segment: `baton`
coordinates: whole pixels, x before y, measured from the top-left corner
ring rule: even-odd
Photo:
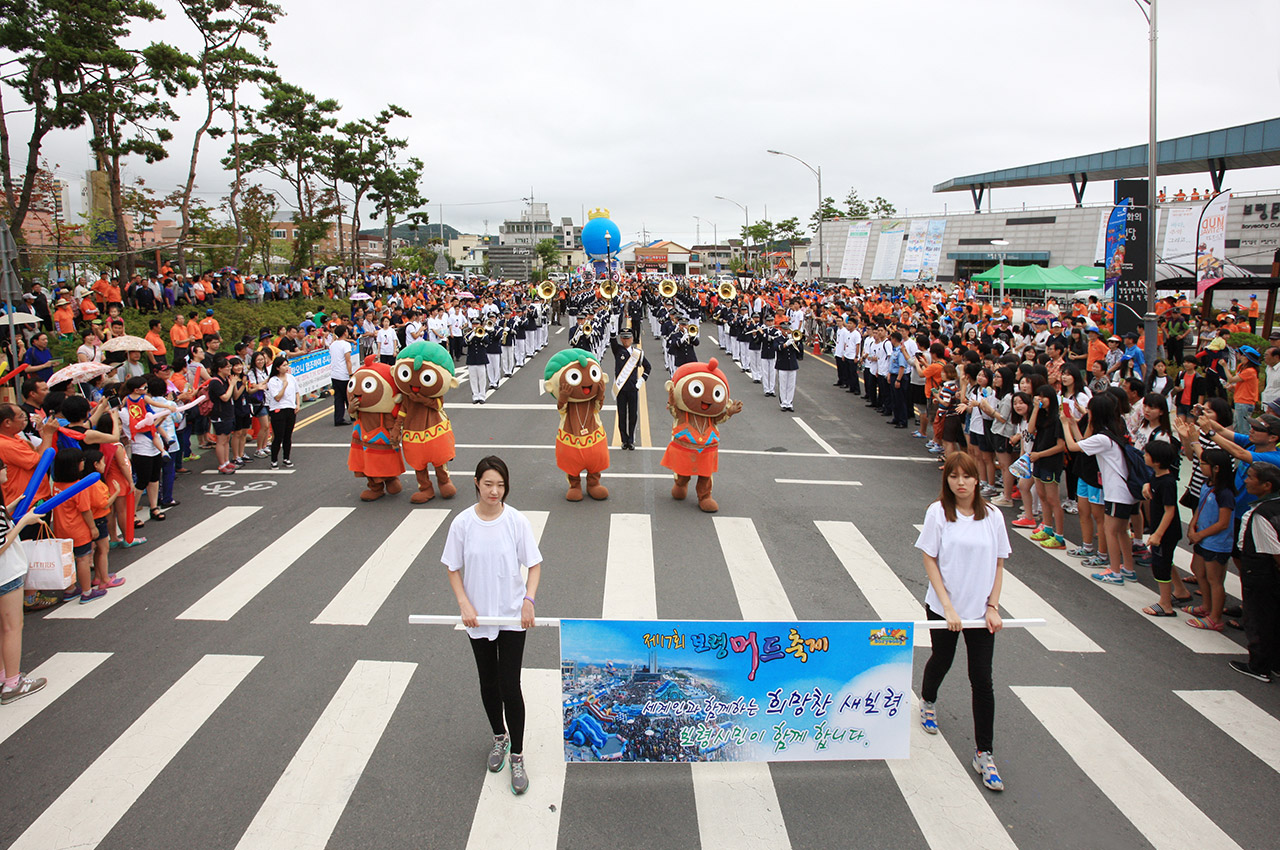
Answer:
[[[13,514],[15,521],[23,516],[29,509],[41,484],[45,479],[51,467],[56,451],[52,447],[45,450],[41,455],[26,489]]]
[[[28,368],[29,364],[23,363],[2,377],[0,377],[0,385],[3,385]]]
[[[462,621],[459,615],[409,615],[408,623],[418,625],[460,625]],[[521,619],[517,617],[478,616],[477,626],[521,626]],[[1023,628],[1043,626],[1047,622],[1042,618],[1025,618],[1021,619],[1004,619],[1002,623],[1004,628]],[[947,628],[946,620],[914,621],[915,628],[929,630]],[[560,628],[561,618],[535,618],[535,626]],[[962,628],[986,628],[986,620],[962,620]]]
[[[43,514],[47,513],[99,481],[101,476],[96,471],[81,479],[71,486],[55,495],[51,498],[36,505],[30,512],[38,514]]]

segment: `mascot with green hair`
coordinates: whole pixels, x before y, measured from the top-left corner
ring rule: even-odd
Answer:
[[[586,472],[586,491],[594,500],[608,499],[608,489],[601,484],[601,473],[609,467],[608,445],[600,415],[604,400],[604,392],[608,380],[596,356],[584,350],[571,348],[552,355],[544,373],[545,391],[555,397],[560,415],[560,424],[556,439],[556,464],[566,475],[570,485],[565,499],[577,502],[583,499],[582,473]]]
[[[395,387],[401,398],[399,415],[402,419],[401,445],[405,461],[415,472],[419,490],[409,499],[414,504],[423,504],[435,497],[429,469],[434,466],[440,497],[447,499],[457,494],[456,486],[452,483],[446,466],[455,456],[455,440],[450,421],[443,408],[443,397],[448,390],[458,386],[453,359],[445,348],[434,342],[418,341],[403,348],[391,370]]]

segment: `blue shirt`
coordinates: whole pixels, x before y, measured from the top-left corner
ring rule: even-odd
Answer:
[[[1254,451],[1247,434],[1233,433],[1233,440],[1237,445],[1248,450],[1250,454],[1250,461],[1236,461],[1236,473],[1235,484],[1236,490],[1235,519],[1239,520],[1247,509],[1256,501],[1256,497],[1247,492],[1244,483],[1248,467],[1253,462],[1265,462],[1280,466],[1280,450],[1265,452]]]
[[[1199,511],[1197,516],[1196,531],[1202,531],[1218,522],[1220,510],[1225,507],[1238,516],[1239,506],[1237,497],[1225,488],[1220,491],[1213,490],[1209,483],[1205,482],[1201,487],[1199,499]],[[1199,541],[1198,545],[1213,552],[1230,553],[1233,549],[1233,525],[1229,524],[1227,528]]]
[[[902,377],[908,377],[911,370],[908,358],[903,347],[900,343],[894,350],[890,358],[889,371],[890,378],[897,377],[899,369],[905,370]]]
[[[1121,361],[1130,361],[1133,371],[1135,377],[1142,379],[1145,363],[1145,358],[1141,349],[1136,344],[1125,349]]]

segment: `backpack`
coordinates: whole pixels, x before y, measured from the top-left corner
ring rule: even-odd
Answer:
[[[1139,503],[1143,498],[1143,487],[1153,479],[1153,474],[1150,468],[1146,465],[1143,454],[1128,441],[1122,441],[1110,438],[1119,446],[1123,454],[1126,468],[1126,483],[1131,496]]]

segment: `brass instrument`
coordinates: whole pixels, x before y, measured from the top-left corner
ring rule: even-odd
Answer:
[[[536,293],[538,297],[544,300],[549,300],[554,297],[557,291],[557,286],[555,282],[550,280],[539,283],[536,289]]]
[[[798,349],[803,347],[805,340],[805,332],[801,329],[791,330],[783,343]]]
[[[606,280],[599,285],[598,292],[600,298],[607,300],[611,300],[617,296],[618,292],[618,287],[617,283],[611,280]]]
[[[486,334],[494,332],[495,327],[495,322],[491,319],[487,319],[483,325],[483,329]]]
[[[664,298],[672,298],[676,294],[678,286],[674,280],[666,279],[661,282],[659,286],[659,294]]]
[[[699,326],[694,323],[688,323],[685,328],[686,335],[690,337],[696,337],[699,331]]]
[[[592,334],[592,327],[591,322],[592,321],[588,320],[581,325],[579,329],[582,335],[589,336]]]
[[[719,299],[729,301],[736,299],[737,291],[735,285],[729,281],[723,281],[718,288],[717,292]]]

